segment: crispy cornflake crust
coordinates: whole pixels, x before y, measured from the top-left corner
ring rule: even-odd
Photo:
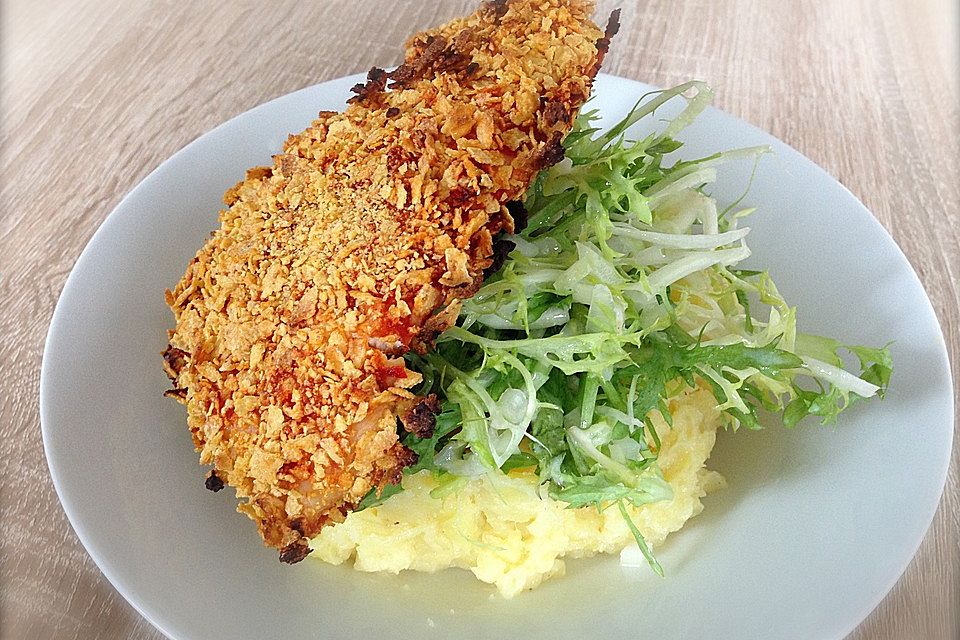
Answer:
[[[309,552],[306,541],[328,523],[339,522],[370,490],[395,481],[417,457],[398,442],[397,419],[408,419],[410,432],[431,431],[436,399],[423,401],[409,391],[421,378],[404,366],[403,352],[429,349],[435,336],[455,321],[460,301],[475,292],[493,261],[493,235],[515,228],[507,204],[520,198],[538,171],[563,157],[560,143],[587,97],[617,21],[613,16],[606,34],[588,19],[593,3],[586,0],[510,0],[484,3],[476,13],[414,36],[407,44],[405,62],[392,73],[373,68],[343,113],[322,112],[306,131],[290,136],[272,167],[255,168],[225,194],[220,227],[190,263],[183,278],[165,297],[177,320],[163,362],[175,388],[167,394],[187,404],[188,422],[202,463],[215,465],[206,485],[216,491],[222,481],[236,488],[240,510],[255,521],[266,544],[280,550],[280,560],[297,563]]]

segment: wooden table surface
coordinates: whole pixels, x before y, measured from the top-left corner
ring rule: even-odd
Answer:
[[[0,521],[2,525],[0,634],[6,638],[161,638],[105,580],[77,540],[57,500],[43,455],[38,416],[38,380],[44,338],[59,291],[84,245],[118,201],[163,160],[211,127],[264,101],[317,82],[399,61],[400,45],[409,33],[468,11],[473,0],[201,2],[94,0],[16,0],[2,4],[2,216],[0,222]],[[786,141],[821,165],[862,199],[897,241],[922,279],[944,328],[957,380],[960,350],[958,296],[960,273],[960,181],[958,175],[957,3],[946,0],[643,0],[620,0],[624,23],[603,70],[665,87],[692,78],[706,79],[717,89],[717,105]],[[945,494],[928,535],[900,582],[851,637],[861,639],[960,638],[960,491],[956,448]],[[615,4],[602,0],[599,9],[606,14]]]

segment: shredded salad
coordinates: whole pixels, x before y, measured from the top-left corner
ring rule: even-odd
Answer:
[[[425,376],[417,394],[436,394],[442,405],[430,438],[406,434],[402,441],[420,457],[407,473],[430,469],[438,476],[437,496],[452,492],[473,477],[535,467],[543,494],[574,507],[618,508],[644,556],[658,575],[664,573],[628,514],[625,504],[641,505],[671,498],[672,491],[656,464],[660,442],[649,417],[658,411],[670,424],[666,401],[690,386],[711,389],[727,428],[760,428],[763,413],[777,414],[788,428],[811,414],[826,425],[859,399],[885,394],[893,367],[888,349],[844,345],[831,339],[797,332],[797,310],[786,303],[767,272],[738,268],[751,253],[747,245],[750,229],[742,224],[753,209],[738,208],[739,201],[721,210],[707,192],[723,162],[761,157],[769,148],[757,147],[725,151],[697,159],[679,160],[677,135],[709,104],[713,93],[703,82],[691,82],[643,96],[625,118],[604,133],[596,129],[597,111],[582,112],[564,143],[566,159],[542,173],[525,196],[526,225],[507,239],[513,247],[503,264],[463,306],[457,323],[438,338],[435,351],[423,356],[407,354],[408,365]],[[632,140],[629,129],[671,100],[683,100],[683,110],[657,132]],[[381,493],[371,492],[359,508],[378,504],[402,488],[391,484]],[[855,374],[844,367],[844,357],[860,369]]]

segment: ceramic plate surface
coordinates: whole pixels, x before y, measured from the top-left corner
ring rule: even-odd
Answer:
[[[43,436],[53,481],[72,526],[105,575],[143,615],[170,637],[180,639],[251,638],[568,638],[652,636],[658,638],[841,638],[875,607],[905,569],[932,520],[945,479],[953,427],[952,387],[942,333],[920,282],[893,240],[854,196],[804,156],[756,128],[712,108],[681,134],[686,158],[742,146],[770,144],[776,153],[762,160],[745,203],[760,209],[751,220],[751,265],[768,267],[788,301],[800,308],[799,328],[856,344],[880,345],[894,339],[895,378],[885,401],[865,403],[842,415],[836,426],[721,433],[710,465],[728,477],[729,488],[705,499],[706,510],[657,550],[667,576],[661,580],[648,570],[622,568],[616,556],[568,561],[566,576],[506,602],[465,571],[392,575],[365,574],[309,560],[292,567],[278,563],[275,551],[263,547],[252,522],[236,512],[232,491],[207,492],[180,404],[161,396],[169,385],[159,359],[173,320],[163,298],[217,223],[222,194],[252,166],[269,164],[288,133],[302,130],[321,109],[339,110],[359,75],[306,88],[248,111],[189,144],[138,185],[105,221],[79,259],[57,304],[44,353],[40,396]],[[623,78],[600,76],[593,102],[609,124],[652,87]],[[723,165],[714,193],[723,204],[741,195],[754,163]]]

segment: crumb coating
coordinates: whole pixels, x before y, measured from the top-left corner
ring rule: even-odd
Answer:
[[[476,13],[414,36],[407,42],[405,62],[391,73],[374,68],[343,112],[322,112],[306,131],[290,136],[270,167],[255,168],[225,194],[220,224],[166,299],[177,320],[163,358],[174,387],[168,394],[187,404],[188,422],[202,464],[214,464],[214,476],[236,489],[240,510],[255,521],[266,544],[281,550],[281,560],[296,562],[309,552],[306,542],[328,523],[341,521],[371,489],[396,481],[415,456],[398,441],[397,419],[423,408],[410,390],[421,377],[404,366],[403,352],[429,349],[436,335],[455,321],[461,301],[475,292],[492,260],[494,235],[514,230],[507,203],[520,199],[538,171],[562,158],[561,141],[587,96],[610,37],[589,20],[593,2],[578,0],[509,0],[484,3]]]

